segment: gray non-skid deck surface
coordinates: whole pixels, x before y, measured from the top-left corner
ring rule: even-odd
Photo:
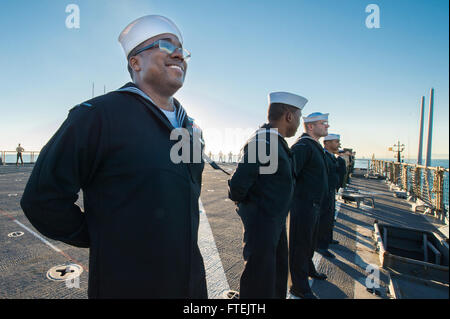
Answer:
[[[13,165],[0,166],[0,288],[0,298],[87,298],[87,283],[88,273],[84,270],[79,279],[79,288],[67,288],[65,282],[54,282],[46,278],[47,271],[54,266],[73,263],[68,257],[72,258],[87,269],[88,263],[88,250],[74,247],[42,237],[64,253],[59,253],[46,244],[31,233],[19,225],[16,221],[36,232],[24,215],[19,204],[23,191],[32,169],[32,165],[26,165],[18,168]],[[11,238],[8,234],[19,230],[25,234],[21,237]]]
[[[370,298],[371,296],[366,294],[365,287],[357,289],[357,282],[364,284],[367,277],[366,268],[368,264],[380,265],[377,253],[375,251],[374,241],[371,237],[373,229],[373,224],[376,219],[381,223],[438,232],[439,224],[432,224],[423,215],[411,212],[411,205],[405,200],[394,197],[387,184],[380,180],[370,180],[362,178],[352,178],[350,186],[363,192],[372,194],[375,199],[375,208],[363,204],[358,208],[352,203],[347,204],[339,200],[340,210],[334,229],[334,239],[340,240],[340,245],[332,245],[330,250],[336,255],[335,259],[323,259],[319,268],[329,276],[329,280],[321,282],[315,282],[312,288],[320,298]],[[388,278],[385,271],[380,268],[380,286],[378,290],[381,294],[381,298],[388,298]]]
[[[411,212],[411,204],[407,202],[407,200],[398,198],[393,196],[394,192],[390,191],[388,186],[385,181],[360,178],[353,178],[351,186],[360,190],[364,193],[373,193],[375,198],[375,209],[363,209],[363,212],[368,212],[367,216],[374,220],[377,219],[380,223],[384,223],[395,226],[412,228],[425,230],[435,232],[444,238],[445,235],[441,233],[439,229],[442,225],[436,222],[431,222],[429,218],[424,217],[421,213],[415,213]]]
[[[0,298],[87,298],[87,271],[83,272],[80,279],[80,288],[67,288],[64,282],[53,282],[46,278],[47,271],[53,266],[75,262],[81,264],[88,270],[88,249],[77,248],[44,238],[64,253],[59,253],[34,235],[19,225],[16,221],[35,231],[22,212],[19,202],[32,167],[28,166],[16,168],[14,165],[0,166],[0,210],[4,213],[0,213]],[[334,231],[334,238],[340,241],[340,245],[331,246],[331,251],[336,255],[336,259],[321,258],[317,266],[319,271],[326,272],[329,280],[313,282],[312,289],[321,298],[343,299],[348,298],[373,298],[365,291],[364,282],[367,277],[366,268],[368,264],[379,264],[370,235],[374,219],[391,224],[435,231],[435,227],[423,217],[409,212],[409,204],[404,200],[394,198],[385,183],[381,181],[352,178],[351,186],[366,192],[375,192],[375,210],[363,204],[359,210],[353,205],[340,202],[340,209]],[[207,166],[204,172],[201,198],[212,232],[229,287],[234,290],[239,290],[239,278],[243,269],[242,248],[242,223],[235,211],[235,205],[227,197],[227,182],[228,176]],[[382,271],[380,287],[382,298],[386,298],[386,278]],[[23,231],[25,235],[15,238],[6,236],[13,231]],[[232,174],[236,164],[220,164]]]

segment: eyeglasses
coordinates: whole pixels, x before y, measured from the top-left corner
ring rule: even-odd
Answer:
[[[316,121],[318,122],[313,123],[317,125],[321,125],[325,126],[329,125],[328,122],[329,121]]]
[[[146,50],[148,50],[152,48],[157,47],[161,50],[160,51],[164,52],[170,55],[174,53],[177,50],[181,51],[183,55],[183,60],[187,60],[191,57],[191,53],[187,50],[181,47],[176,46],[171,42],[167,40],[163,39],[156,41],[147,46],[144,47],[136,51],[133,55],[134,56]]]

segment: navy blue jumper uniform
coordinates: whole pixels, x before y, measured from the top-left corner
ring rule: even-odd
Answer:
[[[328,169],[328,190],[324,197],[321,208],[320,221],[319,225],[318,246],[319,249],[328,249],[329,245],[332,241],[332,237],[334,221],[335,209],[335,196],[336,192],[339,187],[338,162],[335,156],[326,150],[325,151],[326,158]]]
[[[286,298],[288,271],[288,251],[286,229],[286,219],[293,193],[295,180],[292,162],[292,154],[284,138],[275,132],[270,132],[270,125],[264,124],[258,132],[264,132],[249,140],[244,147],[243,157],[232,177],[229,181],[229,198],[238,203],[237,211],[243,223],[244,231],[243,247],[244,269],[240,281],[240,298]],[[278,141],[278,166],[276,172],[272,174],[260,174],[260,168],[264,167],[256,155],[256,163],[249,162],[249,153],[250,145],[259,139],[263,142],[256,145],[266,147],[266,152],[270,147],[269,134],[275,134]]]
[[[345,160],[340,156],[338,156],[337,159],[337,171],[339,180],[338,183],[338,189],[344,187],[344,182],[347,171],[346,164]]]
[[[328,191],[328,174],[325,155],[323,147],[306,133],[304,133],[291,148],[295,161],[296,182],[294,195],[290,212],[289,233],[289,251],[290,281],[290,290],[292,294],[297,295],[311,292],[308,280],[308,276],[316,273],[312,258],[317,245],[319,220],[320,220],[320,207],[324,197]]]
[[[203,261],[197,242],[199,222],[199,200],[204,163],[173,163],[170,157],[171,148],[179,141],[169,139],[173,127],[165,115],[131,82],[120,89],[92,99],[73,108],[59,129],[42,150],[26,186],[21,202],[24,213],[36,229],[45,236],[79,247],[89,248],[89,277],[88,298],[207,298],[205,271]],[[187,116],[180,104],[174,101],[179,123],[191,133],[193,129],[193,120]],[[84,212],[75,204],[80,188],[83,192]]]

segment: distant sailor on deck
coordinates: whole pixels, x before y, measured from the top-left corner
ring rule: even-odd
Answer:
[[[198,129],[180,104],[173,96],[183,85],[187,68],[186,60],[190,55],[183,47],[183,39],[179,30],[173,22],[163,16],[152,15],[142,17],[132,22],[120,34],[119,41],[124,49],[129,71],[133,81],[115,91],[80,104],[71,109],[67,119],[42,150],[24,192],[21,205],[30,222],[45,236],[76,246],[90,248],[88,297],[93,298],[207,298],[205,271],[197,240],[199,224],[199,199],[204,162],[195,160],[178,162],[172,160],[171,148],[179,141],[171,139],[171,132],[176,128],[185,128],[188,133],[187,144],[192,156],[196,140],[193,132]],[[84,196],[84,214],[75,203],[81,188]]]
[[[346,173],[347,173],[346,163],[345,159],[341,156],[341,152],[343,151],[339,150],[335,152],[338,164],[338,177],[339,175],[338,189],[343,188],[345,187],[344,182]]]
[[[324,114],[316,112],[303,118],[305,132],[291,148],[295,159],[296,183],[294,195],[290,212],[289,250],[290,280],[290,292],[293,296],[308,299],[315,299],[316,297],[312,292],[308,280],[308,276],[321,280],[326,279],[326,275],[316,271],[312,258],[317,245],[318,230],[321,204],[324,197],[328,191],[328,172],[325,152],[318,140],[328,134],[328,113]]]
[[[24,164],[22,154],[24,152],[24,148],[20,146],[22,145],[19,143],[17,148],[16,149],[17,155],[16,166],[18,166],[19,158],[21,162],[22,167]]]
[[[319,253],[326,257],[332,258],[336,257],[328,250],[330,244],[336,244],[339,242],[333,240],[332,236],[333,232],[335,209],[335,194],[339,187],[339,180],[340,180],[338,167],[339,163],[335,155],[338,151],[340,146],[340,135],[336,134],[328,134],[323,140],[328,169],[328,192],[325,196],[321,208],[319,227],[318,243]]]
[[[342,183],[344,188],[350,183],[351,163],[351,153],[348,149],[344,149],[344,150],[339,151],[339,155],[345,162],[345,174],[343,179],[343,183]]]
[[[244,268],[240,281],[240,298],[286,298],[288,270],[288,250],[286,232],[286,221],[294,189],[295,178],[293,168],[293,158],[285,139],[295,135],[300,121],[301,111],[308,100],[300,96],[285,92],[273,92],[269,96],[268,124],[264,124],[249,140],[244,147],[242,158],[233,176],[229,181],[229,197],[238,204],[237,212],[242,220],[244,228],[244,246],[243,250]],[[262,160],[261,150],[263,154],[270,154],[270,161]]]

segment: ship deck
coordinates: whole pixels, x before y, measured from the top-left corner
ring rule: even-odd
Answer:
[[[87,299],[87,287],[89,250],[70,246],[44,237],[37,232],[24,215],[19,204],[21,196],[33,166],[28,164],[20,168],[14,165],[0,166],[0,299],[31,299],[58,299],[62,298],[77,299]],[[389,299],[394,297],[389,289],[389,277],[387,272],[380,267],[379,287],[375,289],[376,294],[367,290],[367,280],[374,266],[379,267],[380,262],[372,236],[374,220],[387,224],[421,229],[438,233],[442,238],[449,237],[438,229],[443,225],[435,223],[421,214],[411,212],[410,205],[406,200],[394,197],[385,181],[352,177],[350,187],[372,195],[375,201],[375,208],[362,202],[360,207],[350,203],[345,203],[338,197],[336,220],[333,236],[340,244],[330,246],[330,251],[337,257],[330,260],[317,253],[313,256],[316,268],[327,275],[328,279],[324,281],[311,280],[310,284],[315,294],[322,299]],[[224,173],[206,166],[204,172],[201,199],[199,245],[205,262],[209,299],[220,299],[226,289],[239,290],[239,278],[243,269],[242,246],[243,229],[241,221],[235,210],[235,205],[227,197],[227,177]],[[50,281],[46,275],[49,269],[56,265],[78,264],[83,271],[79,278],[79,286],[69,288],[64,282]],[[236,164],[221,164],[229,173],[234,170]],[[13,232],[23,232],[20,237],[8,237]],[[421,298],[428,298],[425,291]],[[82,206],[82,200],[77,203]]]

